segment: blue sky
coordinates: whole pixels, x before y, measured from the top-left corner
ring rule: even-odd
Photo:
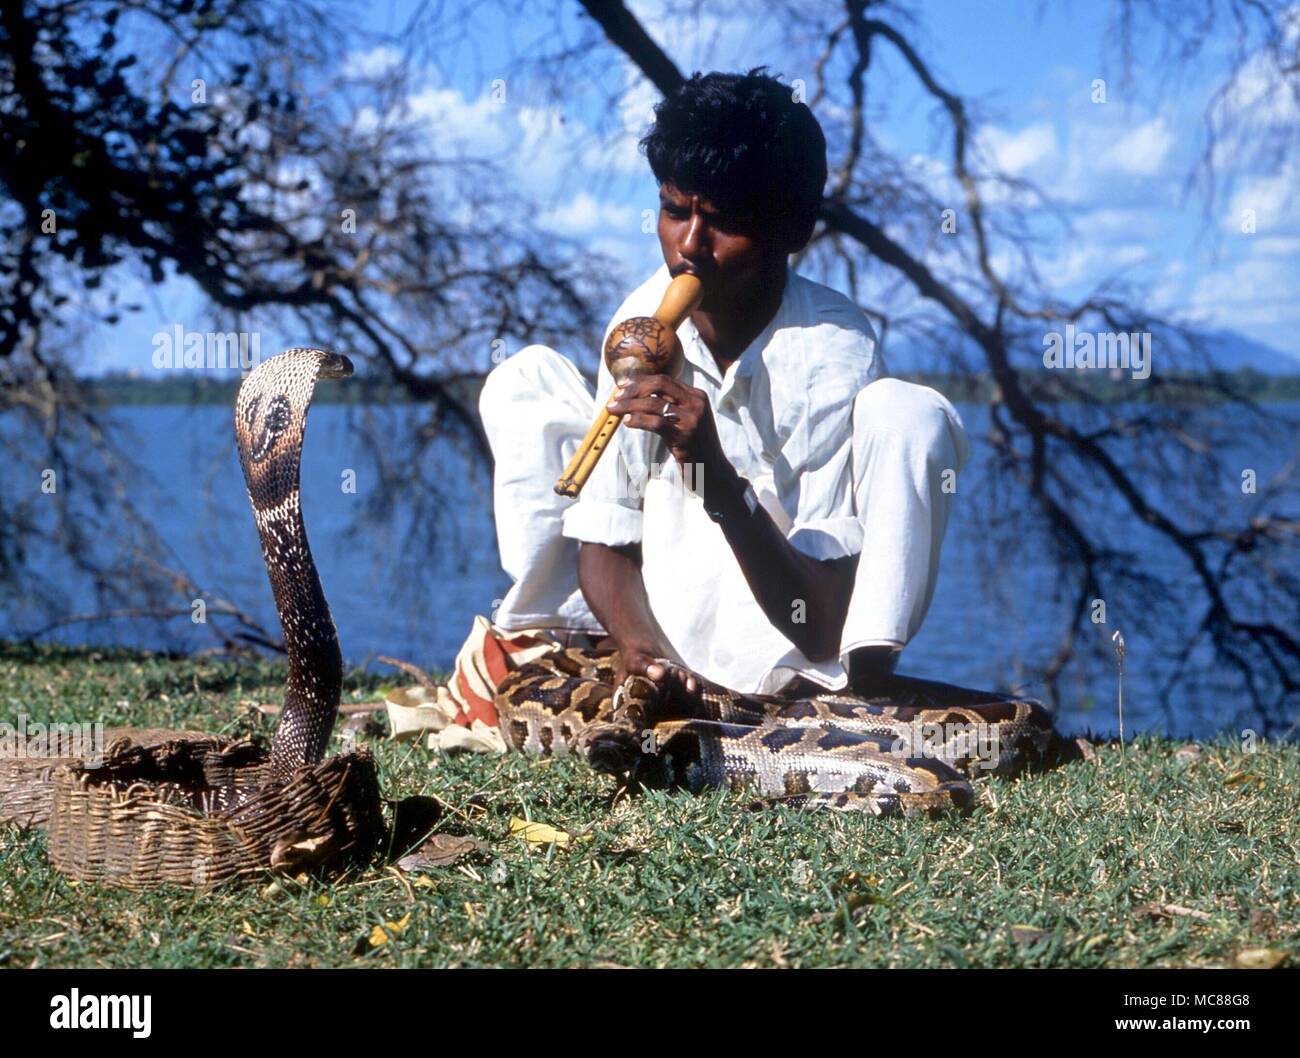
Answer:
[[[918,25],[906,29],[943,83],[977,102],[984,123],[975,147],[1002,171],[1035,182],[1062,210],[1069,227],[1036,216],[1040,267],[1060,296],[1077,296],[1107,277],[1143,285],[1152,309],[1177,313],[1210,329],[1228,328],[1300,358],[1300,220],[1292,192],[1300,183],[1300,165],[1257,162],[1254,149],[1300,115],[1294,100],[1259,98],[1259,80],[1250,66],[1229,99],[1235,104],[1257,104],[1217,154],[1218,194],[1212,201],[1192,177],[1206,147],[1203,117],[1226,69],[1226,45],[1211,43],[1193,64],[1172,64],[1151,45],[1139,42],[1128,78],[1106,26],[1110,4],[947,0],[926,4]],[[541,222],[616,257],[628,290],[660,262],[657,241],[643,230],[643,210],[655,208],[656,188],[635,146],[657,95],[629,69],[613,68],[626,90],[614,111],[590,85],[577,84],[557,104],[514,76],[508,55],[551,31],[551,22],[515,21],[506,26],[488,12],[475,27],[473,46],[440,52],[408,103],[442,139],[512,159],[506,176],[535,203]],[[682,69],[732,69],[766,64],[786,79],[809,78],[815,51],[773,18],[754,20],[752,3],[710,3],[698,28],[664,16],[659,5],[632,0],[630,6]],[[881,44],[874,64],[882,75],[873,83],[874,133],[919,171],[932,173],[936,194],[961,202],[944,171],[949,150],[929,103],[889,48]],[[84,370],[148,369],[152,334],[174,328],[229,330],[201,313],[201,300],[185,281],[128,290],[147,307],[124,324],[88,334],[81,359]],[[371,33],[399,31],[411,4],[371,4],[360,23]],[[386,62],[392,46],[361,37],[350,61],[358,69]],[[263,328],[263,354],[312,337],[267,327]],[[908,292],[882,276],[878,292],[893,311],[907,311]],[[493,79],[505,81],[505,103],[492,100]],[[1094,102],[1094,81],[1105,79],[1106,102]],[[1246,209],[1254,212],[1255,232],[1241,231]],[[1292,39],[1300,39],[1300,11],[1293,8]],[[1012,256],[999,250],[994,261],[1012,271]],[[598,146],[588,135],[597,127],[608,133]]]

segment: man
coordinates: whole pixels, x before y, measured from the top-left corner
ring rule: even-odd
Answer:
[[[601,635],[621,652],[623,671],[696,691],[695,673],[735,690],[773,694],[800,679],[828,688],[868,692],[887,681],[900,649],[918,631],[933,592],[955,476],[968,455],[964,429],[952,405],[931,389],[886,378],[868,318],[846,297],[789,271],[788,258],[810,240],[827,176],[824,136],[815,118],[785,84],[754,70],[748,74],[698,74],[656,107],[656,123],[641,143],[660,187],[658,234],[665,264],[624,302],[610,323],[654,312],[672,276],[691,271],[703,281],[703,301],[678,330],[686,360],[679,376],[639,378],[620,388],[609,408],[623,416],[621,427],[576,502],[553,495],[552,486],[593,419],[595,400],[573,364],[548,348],[531,345],[497,367],[487,379],[479,406],[496,462],[494,498],[503,566],[516,582],[493,616],[498,627]],[[603,364],[596,390],[602,400],[613,386]]]

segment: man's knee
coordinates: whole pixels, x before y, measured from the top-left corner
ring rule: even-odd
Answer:
[[[904,444],[908,449],[923,451],[931,465],[949,466],[958,471],[965,462],[969,452],[964,426],[954,407],[937,391],[929,387],[892,378],[875,380],[863,388],[855,398],[853,424],[855,450],[863,451],[873,439],[887,436]]]

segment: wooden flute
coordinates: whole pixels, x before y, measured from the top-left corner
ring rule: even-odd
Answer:
[[[654,374],[675,374],[680,368],[682,353],[676,330],[702,299],[702,284],[697,276],[683,273],[671,281],[654,316],[628,318],[611,330],[602,355],[616,383],[624,378]],[[599,406],[595,420],[554,487],[557,494],[572,498],[578,496],[621,421],[621,416],[609,412],[605,406],[613,396],[612,391]]]

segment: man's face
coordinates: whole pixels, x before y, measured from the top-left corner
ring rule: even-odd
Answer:
[[[658,234],[665,262],[674,276],[684,271],[695,272],[700,278],[705,291],[700,309],[706,312],[742,312],[758,303],[762,292],[784,272],[787,255],[760,219],[726,214],[708,200],[667,183],[661,185]]]

